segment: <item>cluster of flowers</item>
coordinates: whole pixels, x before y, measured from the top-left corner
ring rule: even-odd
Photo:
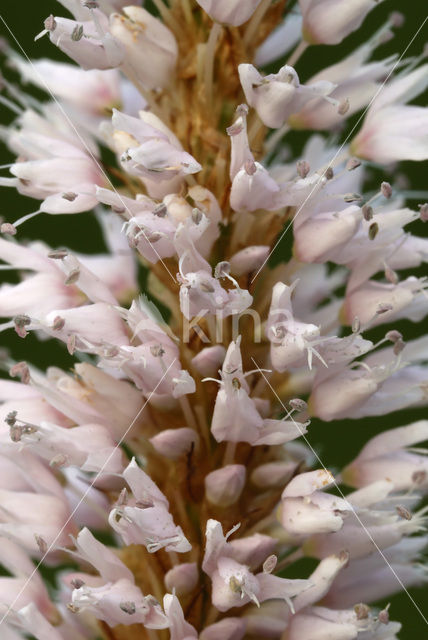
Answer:
[[[9,574],[0,578],[0,636],[6,640],[18,640],[30,634],[39,640],[166,638],[173,640],[240,640],[244,638],[281,638],[285,640],[393,640],[402,626],[371,604],[406,587],[425,583],[427,575],[419,557],[427,543],[425,509],[418,506],[428,486],[428,458],[417,445],[428,439],[428,421],[421,421],[376,435],[335,479],[305,439],[312,415],[326,421],[379,415],[428,402],[428,337],[407,341],[391,326],[377,344],[363,335],[373,327],[404,318],[420,322],[428,312],[425,278],[400,277],[400,271],[420,266],[428,257],[428,241],[405,230],[412,221],[428,219],[428,205],[409,210],[398,188],[384,181],[377,192],[362,196],[367,166],[428,158],[428,109],[407,104],[428,85],[428,66],[421,58],[370,60],[374,49],[392,37],[402,18],[397,14],[352,54],[302,83],[294,67],[308,46],[339,43],[359,26],[378,0],[301,0],[291,13],[283,0],[154,0],[157,15],[121,0],[58,0],[71,14],[69,18],[48,16],[42,32],[74,62],[28,61],[9,50],[11,63],[25,81],[48,91],[52,100],[42,103],[4,79],[1,101],[18,114],[14,124],[0,133],[17,158],[0,184],[42,202],[37,211],[2,225],[1,268],[20,271],[21,282],[0,287],[1,329],[62,341],[76,360],[71,374],[52,366],[44,373],[29,363],[3,358],[13,380],[1,380],[0,483],[0,562]],[[86,255],[36,242],[17,243],[21,223],[38,214],[75,214],[94,210],[107,246],[106,254]],[[290,162],[282,139],[289,130],[329,131],[331,136],[311,135],[300,157]],[[266,264],[279,239],[293,225],[293,257],[272,269]],[[347,117],[366,108],[359,132],[340,148],[336,142]],[[171,311],[168,324],[137,284],[138,262],[148,267],[147,292]],[[314,571],[303,579],[287,578],[288,567],[305,557],[319,561]],[[293,50],[287,64],[268,76],[259,71]],[[44,584],[42,562],[57,576],[54,588]],[[101,152],[107,148],[117,156],[117,167],[109,167]]]

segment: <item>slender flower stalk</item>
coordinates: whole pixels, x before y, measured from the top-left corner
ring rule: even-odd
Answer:
[[[48,37],[71,61],[29,60],[6,48],[10,63],[22,80],[50,93],[44,103],[5,79],[1,100],[15,119],[0,135],[16,159],[1,168],[0,184],[37,201],[33,212],[1,223],[0,269],[21,276],[0,287],[0,330],[10,334],[12,351],[2,354],[1,366],[10,376],[0,380],[0,562],[5,570],[0,580],[0,638],[21,640],[30,635],[38,640],[234,640],[272,637],[281,640],[394,640],[402,627],[378,601],[410,587],[426,584],[428,574],[421,558],[427,543],[427,508],[421,503],[428,487],[427,420],[376,433],[359,452],[346,450],[348,465],[332,473],[310,444],[312,417],[324,422],[378,416],[428,404],[428,338],[409,339],[394,325],[399,318],[421,323],[428,313],[427,279],[411,273],[428,260],[428,239],[418,236],[418,220],[427,221],[428,204],[410,207],[393,162],[428,159],[428,110],[409,103],[428,86],[428,67],[421,58],[372,60],[372,54],[401,22],[396,14],[350,55],[307,79],[300,79],[299,59],[317,44],[336,44],[359,28],[377,0],[299,0],[300,14],[290,13],[285,0],[155,0],[156,14],[121,0],[59,0],[68,16],[48,16],[38,37]],[[43,241],[25,241],[25,223],[34,216],[94,214],[107,251],[96,255],[70,250],[64,237],[53,247]],[[15,361],[13,344],[33,332],[43,341],[57,341],[75,362],[70,370],[37,368],[30,360]],[[291,156],[286,144],[290,129],[328,132],[330,137],[311,132],[299,155]],[[286,232],[293,233],[293,256],[271,268],[270,256]],[[335,133],[355,113],[361,119],[339,148]],[[389,175],[371,192],[370,169],[374,163]],[[305,557],[314,561],[311,573],[299,562]],[[290,51],[287,65],[277,62]]]

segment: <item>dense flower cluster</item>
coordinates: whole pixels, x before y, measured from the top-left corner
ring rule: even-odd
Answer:
[[[23,80],[49,92],[49,101],[41,102],[5,81],[3,101],[18,114],[3,136],[17,158],[0,184],[40,201],[37,211],[2,225],[1,268],[20,271],[21,281],[0,287],[1,329],[62,341],[76,362],[70,373],[53,366],[43,373],[30,363],[4,358],[12,380],[1,380],[0,483],[0,561],[9,575],[0,578],[0,637],[7,639],[67,640],[106,639],[236,640],[256,638],[291,640],[395,640],[401,625],[371,603],[428,579],[419,557],[426,544],[426,510],[419,505],[428,487],[428,457],[417,445],[428,439],[428,421],[420,421],[375,435],[335,478],[305,439],[312,415],[326,421],[374,416],[428,403],[428,337],[406,341],[391,323],[404,317],[419,323],[428,313],[426,280],[405,273],[428,259],[428,241],[406,230],[416,219],[428,220],[428,204],[412,211],[397,187],[383,181],[377,192],[364,195],[368,166],[428,158],[428,109],[407,104],[428,86],[428,65],[421,58],[370,60],[374,50],[392,36],[401,19],[397,14],[351,54],[302,83],[295,67],[308,45],[338,43],[358,28],[378,0],[301,0],[290,13],[284,0],[154,0],[157,15],[123,0],[60,0],[69,17],[48,16],[41,33],[71,58],[71,63],[26,60],[10,50],[10,61]],[[108,252],[90,256],[36,242],[21,242],[23,222],[38,214],[74,214],[95,210]],[[365,109],[359,130],[339,147],[336,135],[311,134],[300,156],[290,161],[283,138],[290,129],[337,133],[347,117]],[[266,263],[281,237],[293,232],[293,257],[272,268]],[[299,579],[287,577],[290,566],[305,557],[318,561],[315,570]],[[147,292],[138,292],[137,263],[148,269]],[[55,570],[55,589],[45,587],[40,564]],[[375,343],[366,336],[371,328],[387,324],[384,338]],[[293,49],[287,62],[274,73],[262,71]],[[105,162],[105,148],[118,160],[115,168]],[[170,310],[168,323],[152,300]]]

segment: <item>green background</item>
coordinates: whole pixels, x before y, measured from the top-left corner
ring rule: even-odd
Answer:
[[[365,40],[384,23],[387,15],[394,10],[404,12],[405,23],[396,33],[396,38],[376,49],[375,58],[380,59],[397,52],[401,55],[426,18],[426,3],[420,0],[405,3],[387,0],[369,14],[360,30],[350,36],[340,45],[332,47],[322,46],[308,49],[296,66],[302,83],[318,70],[339,60]],[[326,466],[334,471],[353,458],[368,438],[382,430],[408,423],[426,416],[425,408],[398,412],[391,415],[354,421],[344,420],[329,423],[313,420],[309,430],[308,438]],[[45,37],[34,43],[34,36],[43,29],[43,20],[50,14],[67,16],[65,9],[53,0],[26,0],[22,1],[1,0],[0,14],[18,42],[14,41],[4,24],[0,20],[0,34],[17,51],[20,45],[30,58],[48,57],[60,60],[69,60]],[[40,238],[53,247],[67,246],[82,252],[96,252],[104,249],[93,214],[85,213],[67,216],[40,216],[28,222],[20,233],[21,238]],[[0,343],[8,348],[17,360],[26,359],[43,368],[53,364],[67,369],[73,365],[73,360],[62,345],[53,341],[40,343],[33,334],[22,340],[12,331],[0,333]],[[421,640],[428,637],[428,626],[407,595],[402,593],[391,598],[391,618],[403,622],[401,640]],[[37,201],[20,196],[12,189],[2,188],[0,217],[12,221],[37,208]],[[423,190],[427,188],[428,163],[402,163],[400,169],[410,180],[412,189]],[[416,325],[406,321],[394,324],[408,340],[426,332],[426,321]],[[426,45],[428,29],[427,22],[407,50],[405,57],[418,55]],[[411,595],[428,619],[428,588],[411,589]],[[290,251],[290,233],[275,251],[274,262],[286,259]],[[286,139],[298,153],[306,134],[293,134]],[[0,144],[0,164],[11,162],[14,158],[4,146]],[[0,105],[0,124],[7,125],[13,119],[9,111]],[[414,234],[428,235],[428,226],[418,222],[411,227]],[[386,169],[377,179],[393,180],[394,170]],[[381,327],[366,337],[378,339],[384,335],[386,329]],[[5,75],[14,78],[3,55],[1,60]],[[426,94],[419,97],[415,102],[426,105]],[[409,206],[415,207],[422,200],[408,201]],[[417,275],[425,275],[427,269],[420,269]],[[274,71],[280,67],[279,63],[268,69]],[[8,280],[13,282],[13,275],[8,274]],[[357,121],[354,116],[348,127]]]

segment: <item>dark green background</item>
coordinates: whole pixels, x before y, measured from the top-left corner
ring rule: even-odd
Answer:
[[[420,0],[404,3],[397,0],[383,2],[366,19],[361,29],[347,38],[341,45],[332,47],[322,46],[308,49],[296,67],[302,83],[318,70],[340,59],[370,36],[385,20],[390,11],[395,10],[405,13],[405,23],[392,41],[378,48],[374,56],[380,59],[397,52],[402,53],[427,16],[426,3]],[[426,410],[401,411],[390,416],[353,421],[349,419],[326,424],[314,419],[309,431],[309,440],[316,449],[327,467],[334,470],[351,460],[369,437],[380,431],[425,417]],[[66,16],[66,11],[54,0],[24,0],[18,1],[2,0],[0,7],[1,15],[29,58],[47,57],[68,60],[46,38],[34,43],[34,36],[43,29],[43,20],[51,13]],[[84,213],[70,216],[40,216],[26,224],[20,232],[20,237],[39,238],[54,247],[65,246],[84,252],[94,252],[104,249],[93,214]],[[0,334],[1,345],[7,346],[17,360],[26,359],[43,367],[54,364],[67,368],[72,366],[73,360],[62,345],[53,341],[41,344],[32,334],[22,341],[13,331]],[[406,594],[400,594],[391,598],[391,618],[402,621],[404,629],[400,634],[401,640],[421,640],[428,637],[428,627]],[[36,210],[38,202],[19,196],[14,190],[2,188],[0,217],[12,221],[24,214]],[[427,163],[402,163],[400,170],[410,178],[412,189],[427,189]],[[417,325],[404,321],[394,325],[403,332],[405,339],[410,339],[426,332],[426,321]],[[406,57],[418,55],[426,44],[428,29],[427,22],[407,51]],[[424,588],[411,590],[412,596],[428,618],[428,589]],[[287,238],[275,251],[274,261],[285,260],[291,249]],[[19,50],[19,46],[0,21],[0,35],[9,41],[14,49]],[[297,152],[300,148],[305,134],[291,134],[288,138]],[[15,158],[0,144],[0,165],[10,162]],[[417,222],[411,231],[420,235],[428,235],[428,225]],[[8,124],[12,119],[11,114],[0,105],[0,124]],[[393,182],[393,171],[385,170],[382,178]],[[386,329],[380,328],[367,337],[381,337]],[[2,63],[6,76],[13,77],[2,55]],[[418,104],[426,104],[426,95],[418,98]],[[414,208],[420,200],[407,202]],[[418,275],[425,275],[426,269],[420,269]]]

